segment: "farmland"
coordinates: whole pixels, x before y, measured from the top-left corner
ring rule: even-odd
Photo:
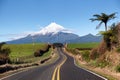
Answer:
[[[7,44],[3,46],[3,48],[8,47],[10,48],[11,52],[9,56],[11,60],[13,63],[17,61],[23,62],[27,63],[25,62],[32,62],[36,61],[49,57],[51,54],[50,55],[51,51],[51,50],[46,53],[41,57],[34,57],[34,52],[39,49],[43,49],[44,48],[46,44],[42,43],[38,43],[32,44],[33,43],[29,44]]]
[[[98,46],[100,44],[98,43],[94,43],[96,42],[92,43],[76,43],[68,44],[68,48],[72,48],[70,49],[77,48],[93,48]]]

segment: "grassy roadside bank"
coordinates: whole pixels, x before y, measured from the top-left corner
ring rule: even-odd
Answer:
[[[118,80],[118,79],[112,76],[98,71],[94,70],[94,67],[89,66],[84,64],[82,64],[77,60],[79,59],[74,58],[77,65],[82,68],[85,69],[86,69],[95,73],[99,75],[104,77],[105,78],[109,80]]]
[[[85,65],[82,61],[82,64],[77,58],[76,60],[76,56],[69,52],[65,50],[66,53],[74,58],[77,65],[80,67],[88,70],[100,75],[101,76],[102,76],[108,79],[109,80],[119,80],[114,77],[110,75],[99,72],[94,70],[94,67],[91,67],[86,64]],[[101,68],[101,70],[102,70],[102,69]]]
[[[32,68],[40,67],[51,64],[51,63],[55,62],[58,58],[58,54],[57,54],[55,49],[53,50],[51,50],[50,55],[51,53],[50,57],[52,58],[43,63],[35,66],[31,66],[23,68],[17,69],[18,70],[13,70],[6,72],[2,74],[0,74],[0,78],[2,78],[6,76],[20,72],[28,70]],[[49,57],[50,56],[45,57],[47,56],[43,56],[43,60]],[[47,53],[46,55],[48,55]],[[48,53],[49,53],[49,52],[48,51]],[[40,61],[39,62],[40,64]]]
[[[34,44],[34,50],[33,49],[33,45],[31,44],[8,44],[3,47],[9,47],[11,50],[10,56],[9,54],[11,61],[12,59],[12,64],[8,64],[2,65],[0,67],[0,73],[1,71],[0,76],[0,78],[8,75],[11,74],[21,71],[26,70],[30,68],[34,68],[34,67],[47,65],[55,61],[56,61],[56,60],[58,57],[56,53],[56,51],[51,48],[50,48],[48,52],[44,53],[43,55],[39,57],[35,57],[34,55],[34,51],[38,50],[38,49],[42,49],[44,48],[46,44],[45,44],[38,43]],[[4,71],[5,68],[5,73]],[[9,69],[11,70],[8,70]]]

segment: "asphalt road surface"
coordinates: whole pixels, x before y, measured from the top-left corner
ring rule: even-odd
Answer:
[[[60,78],[61,76],[61,80],[108,80],[106,79],[105,78],[94,73],[87,70],[81,68],[76,65],[73,58],[70,56],[68,56],[68,55],[63,52],[61,52],[65,54],[64,55],[68,58],[67,59],[63,65],[62,65],[60,73],[61,74]]]
[[[0,79],[1,80],[106,80],[103,77],[99,76],[98,76],[95,74],[87,71],[83,69],[76,66],[74,62],[74,59],[63,52],[62,48],[57,48],[57,51],[59,55],[59,57],[55,62],[48,65],[38,67],[34,68],[21,72],[5,77]]]

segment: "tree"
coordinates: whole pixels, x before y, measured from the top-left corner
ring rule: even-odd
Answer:
[[[3,64],[10,62],[9,54],[11,53],[11,52],[10,48],[5,47],[7,48],[3,48],[3,45],[7,43],[3,42],[1,43],[0,44],[0,65]]]
[[[0,52],[2,47],[2,46],[7,43],[3,42],[1,43],[0,44]]]
[[[113,13],[109,15],[104,13],[101,13],[101,15],[97,14],[96,14],[92,16],[96,18],[93,18],[89,19],[93,22],[96,21],[100,21],[100,22],[96,28],[97,30],[101,25],[103,22],[105,25],[105,31],[107,31],[107,24],[109,20],[116,18],[115,14],[117,13]]]

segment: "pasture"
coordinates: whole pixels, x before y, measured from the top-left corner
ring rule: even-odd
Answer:
[[[4,48],[5,47],[9,47],[11,51],[10,55],[9,56],[11,60],[13,63],[18,61],[27,63],[28,62],[32,62],[46,58],[50,56],[51,54],[50,55],[51,51],[51,50],[44,54],[43,56],[39,57],[34,57],[34,52],[39,49],[42,49],[47,45],[43,43],[39,43],[31,44],[33,43],[29,44],[7,44],[2,47]]]
[[[93,48],[97,47],[100,43],[92,42],[94,43],[74,43],[68,44],[68,48],[72,49],[77,48]]]

